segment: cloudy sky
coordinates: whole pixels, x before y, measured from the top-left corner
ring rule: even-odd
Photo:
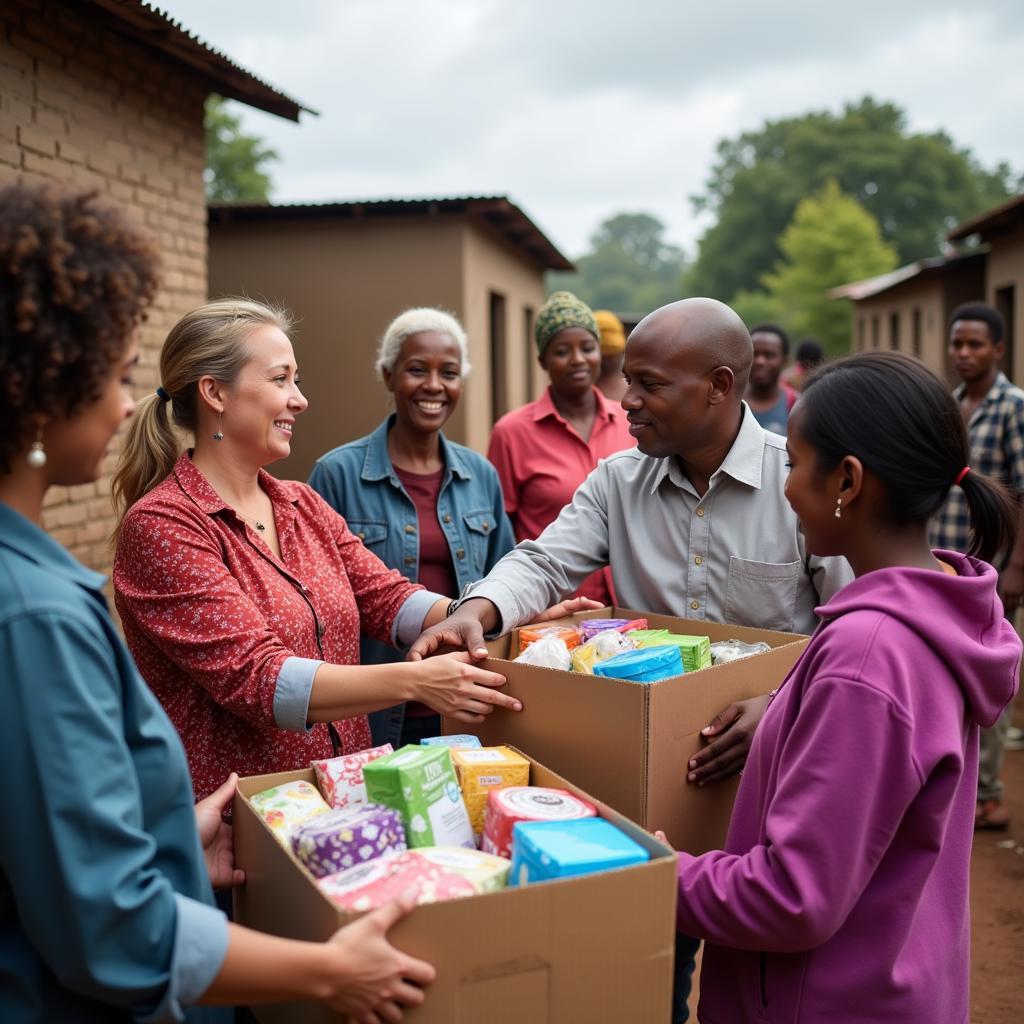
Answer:
[[[667,223],[669,237],[692,253],[705,223],[693,214],[688,197],[703,187],[718,141],[775,118],[817,109],[837,110],[866,93],[901,104],[915,130],[944,129],[989,166],[1003,159],[1024,172],[1024,6],[1017,0],[867,0],[854,4],[788,0],[722,0],[714,5],[674,0],[347,0],[164,0],[162,6],[194,33],[276,87],[321,112],[297,125],[240,106],[246,129],[264,137],[283,157],[272,169],[277,202],[410,196],[508,194],[570,256],[580,255],[597,223],[616,211],[650,211]]]

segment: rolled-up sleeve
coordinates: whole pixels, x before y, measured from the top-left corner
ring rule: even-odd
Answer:
[[[29,943],[65,988],[129,1011],[139,1019],[181,1020],[183,1006],[201,996],[222,964],[227,944],[226,924],[217,911],[193,901],[182,901],[157,863],[158,842],[145,826],[141,779],[125,735],[124,684],[109,641],[94,624],[63,610],[51,612],[34,611],[0,623],[0,664],[10,671],[4,682],[4,712],[0,717],[0,773],[11,782],[5,793],[5,827],[0,833],[0,866],[19,924]],[[177,799],[175,814],[191,815],[191,792]],[[182,786],[187,787],[187,775],[181,763]]]
[[[279,728],[307,732],[311,730],[308,720],[308,711],[315,674],[323,661],[297,657],[289,657],[284,662],[278,676],[274,694],[274,722]]]

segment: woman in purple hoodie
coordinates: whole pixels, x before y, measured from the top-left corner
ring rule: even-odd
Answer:
[[[811,382],[789,420],[787,499],[799,515],[809,554],[846,556],[858,577],[818,611],[822,623],[799,661],[775,695],[758,730],[741,781],[725,848],[696,857],[679,853],[679,930],[706,938],[698,1019],[705,1024],[764,1022],[964,1024],[968,1021],[969,937],[968,881],[976,790],[979,727],[991,725],[1016,691],[1022,644],[1004,617],[990,560],[1012,544],[1017,508],[997,485],[968,469],[968,441],[957,405],[942,381],[915,360],[893,353],[870,353],[830,364]],[[929,550],[925,527],[954,485],[964,488],[975,532],[969,554]]]

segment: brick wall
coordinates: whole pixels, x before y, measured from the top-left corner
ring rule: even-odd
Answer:
[[[156,388],[159,349],[168,329],[184,312],[206,300],[206,216],[204,194],[203,102],[208,89],[185,67],[114,32],[104,17],[80,4],[4,0],[0,7],[0,183],[44,178],[95,189],[103,196],[132,210],[158,242],[162,257],[162,288],[142,330],[140,364],[135,377],[137,395]],[[96,484],[50,490],[44,511],[44,526],[82,562],[105,573],[109,568],[108,537],[113,524],[108,489],[120,441],[117,437]]]

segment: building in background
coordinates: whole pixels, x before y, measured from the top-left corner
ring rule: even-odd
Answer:
[[[1024,194],[953,228],[947,236],[949,243],[961,243],[963,251],[919,261],[883,275],[841,286],[830,291],[832,298],[852,300],[852,352],[889,348],[915,355],[953,383],[959,383],[950,370],[946,354],[949,314],[964,301],[984,301],[1001,311],[1007,323],[1006,354],[1001,368],[1016,384],[1024,367],[1024,330],[1019,305],[1024,286]]]
[[[305,479],[319,454],[374,429],[388,410],[387,394],[373,372],[378,339],[394,315],[411,306],[435,306],[458,316],[469,336],[472,374],[445,435],[484,452],[492,425],[500,415],[536,397],[543,385],[533,340],[533,317],[545,299],[544,271],[573,269],[572,264],[516,205],[503,196],[282,205],[217,205],[210,208],[209,257],[210,297],[236,293],[284,305],[296,314],[295,348],[309,407],[297,424],[290,458],[270,468],[283,478]]]
[[[204,101],[211,91],[295,121],[304,107],[234,64],[156,9],[136,0],[5,0],[0,6],[0,184],[47,179],[96,190],[100,195],[133,211],[157,240],[162,255],[162,286],[141,334],[140,365],[135,375],[140,395],[155,388],[159,350],[170,326],[185,312],[205,300],[207,288],[206,207],[204,189]],[[108,485],[116,457],[116,441],[97,484],[49,490],[42,524],[82,562],[102,571],[110,565],[107,540],[113,526]]]

